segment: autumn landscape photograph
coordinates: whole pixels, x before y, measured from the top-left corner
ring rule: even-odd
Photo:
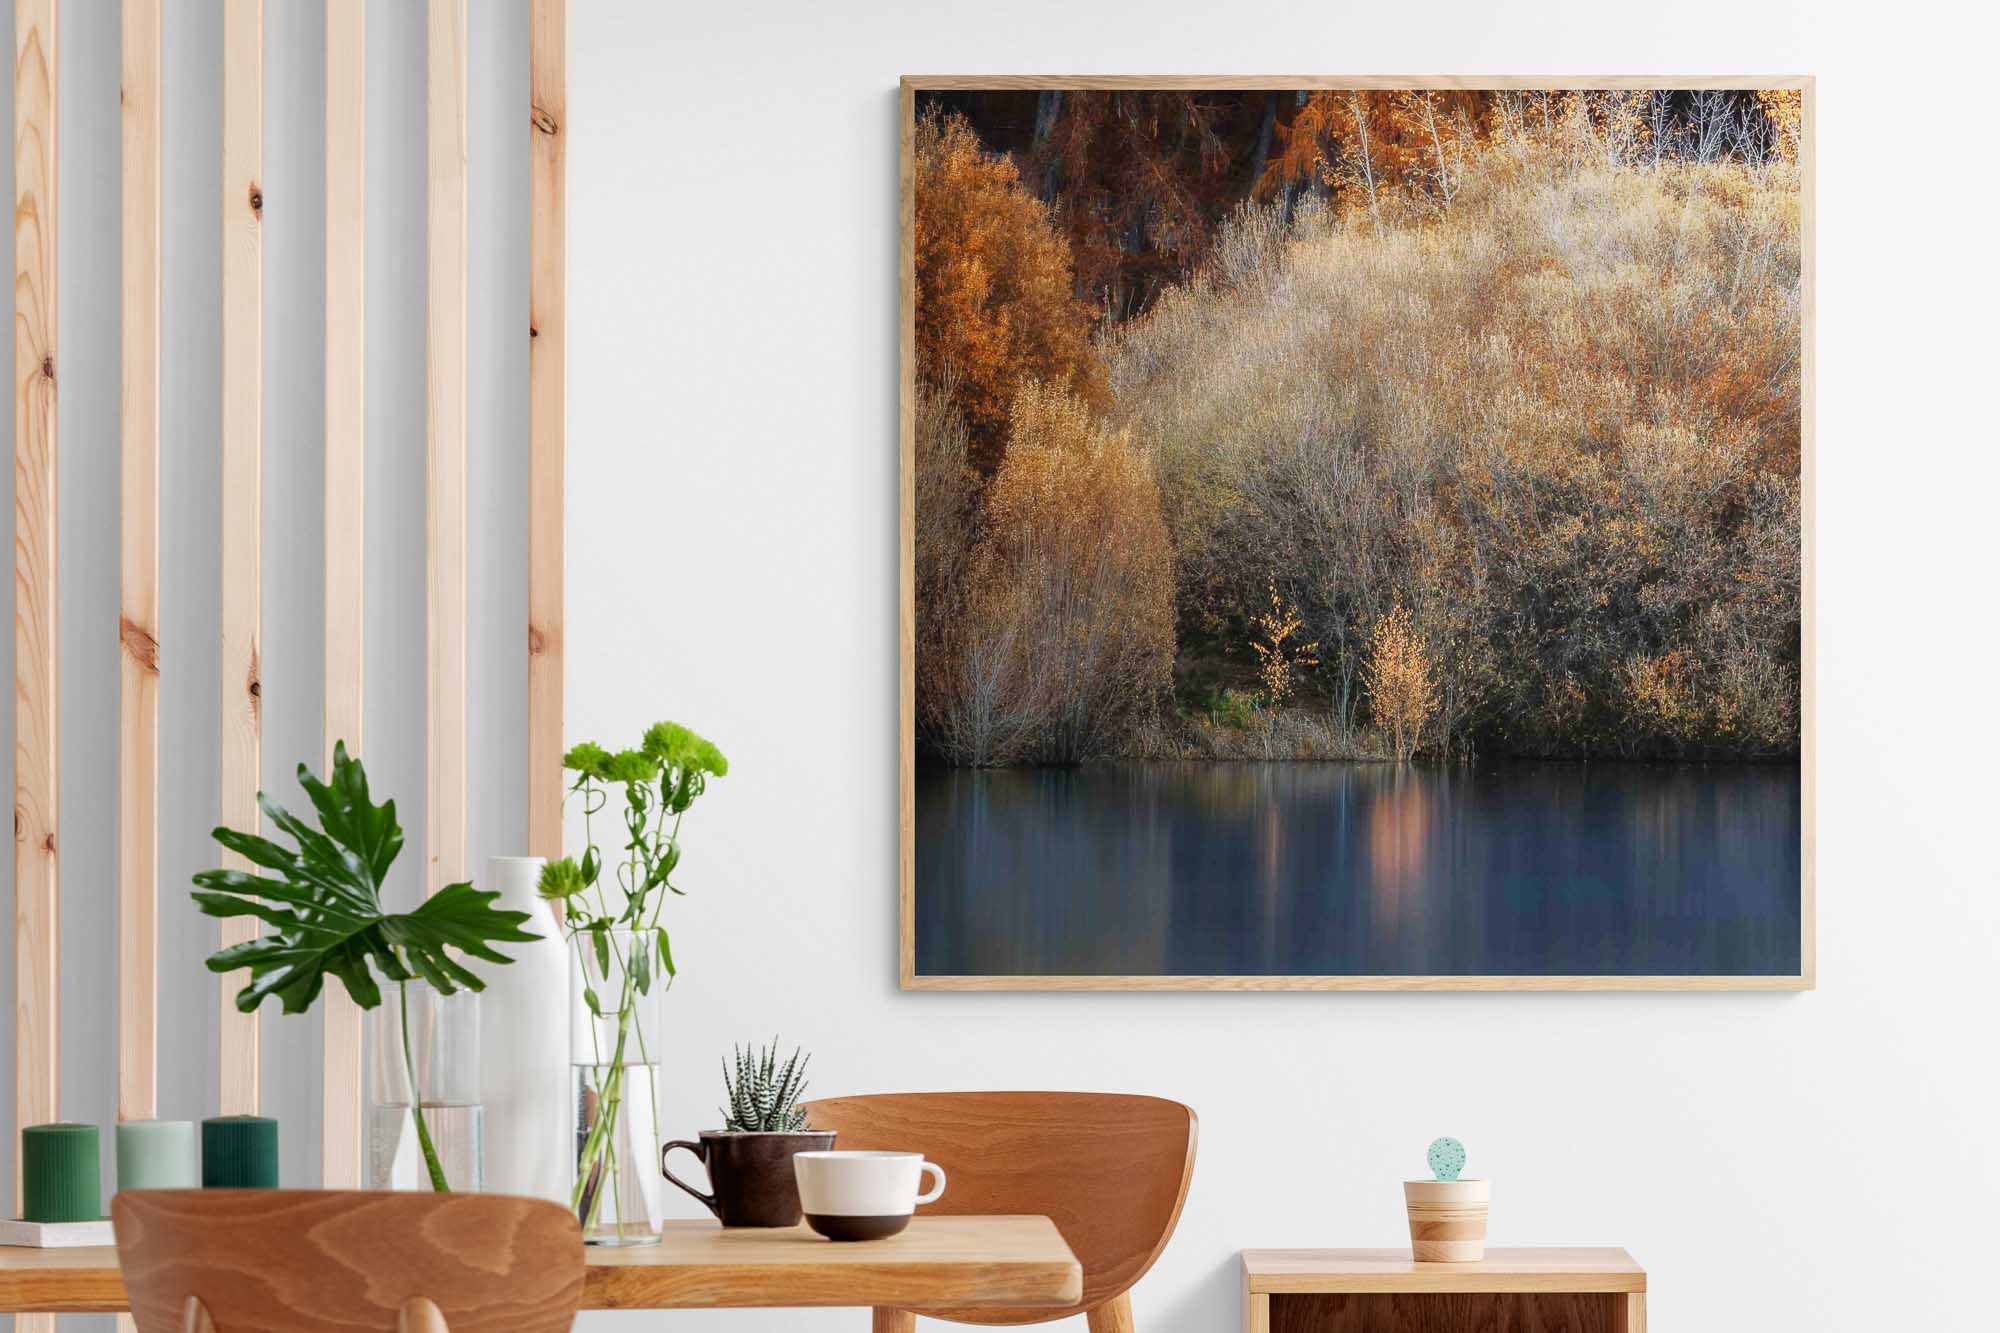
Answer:
[[[1793,978],[1808,970],[1803,856],[1805,351],[1809,272],[1807,113],[1795,88],[1105,90],[921,87],[907,132],[915,349],[906,437],[914,610],[914,876],[906,906],[919,978]]]

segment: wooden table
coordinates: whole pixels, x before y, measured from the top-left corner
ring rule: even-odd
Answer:
[[[974,1305],[1064,1306],[1081,1299],[1082,1269],[1050,1219],[1038,1216],[918,1216],[904,1233],[883,1240],[835,1244],[803,1228],[726,1231],[709,1222],[670,1222],[659,1245],[620,1249],[590,1248],[583,1309],[852,1306],[887,1306],[918,1310]],[[127,1303],[113,1248],[106,1247],[44,1250],[0,1247],[0,1312],[123,1312]]]
[[[1344,1333],[1355,1328],[1395,1333],[1408,1329],[1441,1330],[1556,1327],[1602,1333],[1646,1333],[1646,1274],[1627,1252],[1618,1248],[1487,1249],[1484,1261],[1473,1263],[1415,1263],[1408,1248],[1394,1249],[1272,1249],[1243,1251],[1247,1333]]]

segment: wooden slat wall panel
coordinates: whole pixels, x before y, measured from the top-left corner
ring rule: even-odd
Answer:
[[[328,0],[326,11],[326,285],[324,697],[325,748],[328,765],[337,740],[359,756],[363,729],[364,268],[365,0]],[[324,1061],[322,1091],[322,1185],[330,1188],[359,1187],[361,1178],[363,1016],[342,987],[324,991]]]
[[[56,0],[18,0],[16,7],[15,124],[14,574],[15,582],[15,752],[16,1126],[58,1119],[59,997],[56,482],[56,163],[57,49]],[[30,1314],[16,1319],[18,1333],[45,1333],[54,1326],[51,1316]]]
[[[466,478],[467,88],[465,0],[430,0],[428,35],[428,499],[427,890],[466,878]]]
[[[553,859],[562,855],[562,427],[568,367],[565,356],[568,234],[565,215],[570,51],[568,0],[533,0],[528,41],[528,141],[528,592],[528,854]]]
[[[259,657],[261,530],[261,240],[262,0],[225,0],[223,15],[222,377],[220,751],[222,822],[240,830],[260,827],[256,803],[261,749],[261,687]],[[220,1107],[224,1114],[255,1113],[259,1096],[258,1028],[255,1016],[239,1014],[232,1003],[242,975],[221,977]],[[255,919],[246,917],[222,923],[224,944],[254,936]],[[240,859],[226,855],[223,863],[243,867]]]
[[[161,265],[161,0],[122,0],[120,88],[121,156],[120,479],[120,624],[118,937],[119,941],[118,1118],[123,1121],[157,1116],[158,1022],[159,448]],[[137,1326],[128,1314],[117,1318],[119,1333],[133,1333]]]
[[[123,0],[121,11],[121,561],[119,765],[119,1119],[147,1119],[157,1114],[159,559],[158,533],[161,258],[160,0]]]
[[[528,645],[528,847],[531,854],[554,858],[561,854],[562,829],[564,698],[564,479],[566,360],[566,0],[532,0],[530,51],[531,109],[531,232],[529,388],[530,431]]]

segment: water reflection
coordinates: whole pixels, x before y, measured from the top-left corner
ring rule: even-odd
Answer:
[[[1469,768],[1324,763],[1188,763],[997,771],[920,770],[916,795],[917,963],[923,974],[1339,974],[1598,975],[1796,974],[1800,939],[1799,777],[1796,767],[1507,763]]]

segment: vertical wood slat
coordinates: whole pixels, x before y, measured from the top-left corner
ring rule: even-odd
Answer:
[[[466,493],[467,101],[466,0],[430,0],[428,26],[428,264],[427,711],[427,891],[466,878]]]
[[[152,1119],[157,1113],[157,1072],[159,568],[158,561],[159,393],[161,278],[160,0],[121,0],[121,520],[119,775],[119,1119]]]
[[[16,1127],[58,1119],[59,994],[57,660],[56,260],[57,0],[18,0],[16,7],[15,118],[15,279],[14,421],[15,736],[14,851],[16,958]],[[54,1322],[48,1315],[22,1315],[14,1323],[19,1333],[48,1333]]]
[[[220,730],[221,822],[247,831],[260,827],[256,803],[261,753],[261,688],[259,654],[261,529],[261,134],[263,61],[261,0],[225,0],[223,14],[222,381]],[[258,1030],[255,1015],[240,1014],[233,1004],[241,973],[220,978],[220,1104],[223,1114],[256,1113],[259,1090]],[[221,932],[225,945],[254,936],[255,918],[224,920]],[[239,858],[225,855],[224,864],[248,868]]]
[[[120,497],[119,926],[118,1115],[120,1120],[152,1118],[157,1112],[158,886],[158,501],[161,145],[160,140],[160,14],[158,0],[122,0],[120,96],[121,150],[121,486]],[[118,1316],[119,1333],[137,1328],[129,1315]]]
[[[363,713],[364,284],[365,0],[329,0],[326,9],[326,282],[324,692],[324,744],[329,768],[335,743],[343,741],[350,754],[361,754]],[[363,1016],[341,986],[330,986],[323,994],[322,1185],[331,1189],[361,1186]]]
[[[530,456],[528,556],[528,849],[531,855],[560,857],[562,834],[564,695],[564,469],[566,390],[566,0],[531,0],[530,75],[531,107],[531,230],[529,382]]]

